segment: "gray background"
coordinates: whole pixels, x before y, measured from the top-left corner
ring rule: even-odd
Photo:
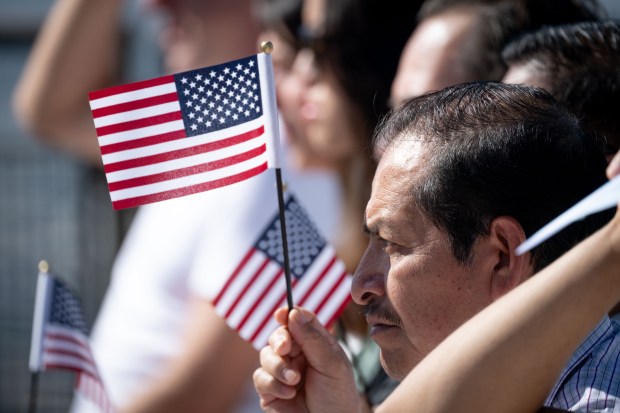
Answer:
[[[61,154],[42,147],[18,129],[12,117],[10,103],[11,94],[37,30],[50,5],[51,0],[0,0],[0,412],[26,412],[28,404],[29,384],[28,360],[37,264],[43,258],[77,291],[82,301],[87,321],[92,324],[108,282],[112,260],[132,216],[132,211],[118,214],[112,211],[104,177],[101,173]],[[138,18],[135,4],[128,3],[125,25],[129,41],[128,45],[126,75],[128,80],[137,80],[158,75],[159,62],[155,47],[149,42],[154,28],[144,26]],[[66,412],[72,394],[73,374],[50,370],[41,376],[38,401],[38,412]],[[605,0],[605,4],[613,18],[620,16],[620,0]]]

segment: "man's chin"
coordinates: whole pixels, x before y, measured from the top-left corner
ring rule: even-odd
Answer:
[[[384,370],[389,377],[394,380],[398,381],[402,381],[412,369],[407,367],[408,363],[403,362],[402,357],[392,356],[389,351],[384,352],[381,348],[380,354],[380,358],[381,364]]]

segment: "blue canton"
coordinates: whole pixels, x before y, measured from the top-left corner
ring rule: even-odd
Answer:
[[[88,336],[88,330],[82,312],[80,303],[74,294],[61,282],[53,277],[52,294],[49,323],[75,329],[80,331]]]
[[[262,115],[262,105],[258,65],[256,55],[223,64],[195,70],[179,73],[174,76],[180,105],[187,136],[195,136],[235,126],[257,118]]]
[[[289,252],[289,262],[291,270],[291,275],[297,278],[301,278],[308,268],[325,247],[326,243],[322,237],[314,224],[310,219],[305,211],[292,195],[285,204],[285,215]],[[281,227],[278,215],[276,215],[256,244],[256,248],[260,250],[283,267],[284,263],[281,234]]]

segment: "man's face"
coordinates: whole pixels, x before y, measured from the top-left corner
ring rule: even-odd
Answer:
[[[371,328],[371,336],[381,348],[381,359],[386,372],[393,378],[400,380],[424,357],[449,334],[460,325],[491,302],[490,277],[476,256],[475,245],[471,263],[466,265],[456,261],[452,252],[447,234],[435,226],[418,208],[412,194],[427,165],[425,143],[409,141],[391,148],[383,155],[374,178],[371,197],[367,206],[365,218],[370,237],[369,245],[355,274],[351,293],[355,302],[365,306],[367,320]]]

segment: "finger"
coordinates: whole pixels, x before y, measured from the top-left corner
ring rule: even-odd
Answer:
[[[324,372],[342,373],[341,369],[349,368],[349,362],[344,352],[334,336],[328,332],[312,312],[301,308],[296,308],[290,312],[289,317],[288,329],[295,342],[300,346],[307,361],[307,363]]]
[[[289,314],[288,308],[283,307],[278,309],[274,312],[274,317],[277,322],[281,325],[286,325],[288,321],[288,312]]]
[[[281,356],[285,356],[289,354],[293,346],[293,339],[290,334],[286,327],[279,327],[269,336],[268,341],[269,347],[277,354]]]
[[[609,164],[607,170],[607,175],[609,179],[613,178],[614,177],[619,174],[620,174],[620,150],[614,157]]]
[[[264,347],[260,352],[259,356],[262,369],[275,379],[287,385],[294,386],[300,382],[301,378],[301,371],[304,360],[300,357],[293,359],[276,354],[271,347]]]
[[[268,372],[262,368],[258,368],[253,374],[254,385],[258,395],[261,399],[261,403],[265,405],[270,403],[277,399],[283,399],[288,400],[294,398],[297,392],[296,386],[289,386],[279,381]]]

